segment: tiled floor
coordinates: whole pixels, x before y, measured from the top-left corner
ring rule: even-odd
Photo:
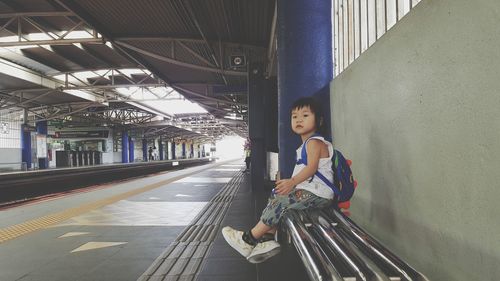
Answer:
[[[200,271],[197,277],[196,281],[229,281],[240,280],[244,281],[248,280],[257,281],[279,281],[283,280],[292,281],[302,281],[309,280],[306,274],[302,264],[293,246],[282,243],[282,250],[280,254],[263,263],[256,265],[250,263],[238,253],[230,247],[226,243],[219,231],[218,235],[215,240],[209,252],[205,258]],[[248,175],[245,182],[240,188],[238,193],[234,199],[221,226],[229,225],[235,228],[245,230],[251,228],[257,222],[261,211],[264,207],[271,187],[263,188],[260,192],[252,191]]]
[[[186,226],[198,214],[201,209],[205,206],[206,202],[146,202],[122,200],[116,203],[87,213],[71,219],[58,226],[69,225],[106,225],[110,226],[114,225],[133,226]]]
[[[0,243],[0,281],[29,280],[45,281],[74,280],[90,280],[135,281],[173,241],[213,196],[219,192],[230,179],[244,169],[244,165],[231,163],[215,166],[208,170],[197,167],[131,180],[91,192],[39,203],[35,205],[0,212],[1,227],[12,225],[55,212],[111,196],[186,173],[199,172],[182,179],[90,211],[49,227]],[[301,263],[294,249],[286,245],[282,246],[282,253],[262,264],[254,265],[249,263],[225,243],[219,231],[198,272],[197,280],[257,280],[261,281],[270,280],[308,280]],[[248,230],[256,222],[259,214],[265,204],[268,191],[251,192],[249,174],[245,174],[245,179],[233,201],[222,224]]]
[[[242,166],[211,165],[212,169],[197,167],[145,177],[123,182],[90,192],[72,195],[67,198],[61,198],[0,212],[0,219],[3,223],[3,227],[14,225],[49,214],[128,191],[173,177],[199,171],[181,181],[176,181],[77,216],[44,229],[35,231],[0,244],[0,281],[21,280],[53,281],[64,280],[136,280],[154,261],[206,204]],[[218,171],[214,169],[232,169]]]

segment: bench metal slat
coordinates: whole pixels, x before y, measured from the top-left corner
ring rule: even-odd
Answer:
[[[430,281],[423,274],[417,271],[386,248],[369,234],[364,231],[351,220],[347,217],[336,210],[332,210],[335,221],[345,230],[346,236],[349,239],[354,243],[359,246],[360,250],[364,252],[369,257],[374,260],[380,260],[401,274],[400,278],[407,281]]]
[[[285,223],[288,227],[288,231],[299,254],[306,268],[306,270],[311,280],[316,281],[328,280],[339,281],[344,281],[344,279],[327,256],[326,254],[308,232],[298,216],[292,211],[285,214]],[[316,263],[315,258],[320,261],[321,267]],[[312,251],[316,254],[313,259],[313,255]]]

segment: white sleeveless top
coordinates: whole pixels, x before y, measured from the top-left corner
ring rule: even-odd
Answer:
[[[301,189],[306,190],[320,197],[328,199],[333,199],[334,194],[331,188],[325,183],[317,176],[313,176],[311,182],[311,178],[305,180],[301,183],[296,186],[296,189]],[[309,139],[317,139],[323,141],[327,145],[329,154],[328,158],[319,158],[318,171],[322,174],[331,182],[333,182],[333,175],[331,158],[333,155],[333,144],[326,140],[321,136],[314,136]],[[304,164],[296,164],[293,171],[293,176],[297,175],[300,171],[306,167]],[[301,158],[302,147],[307,143],[303,143],[296,151],[296,158],[297,160]]]

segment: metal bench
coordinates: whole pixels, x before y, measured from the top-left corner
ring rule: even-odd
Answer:
[[[291,210],[286,213],[282,222],[281,231],[287,235],[280,235],[280,239],[286,238],[293,243],[304,265],[310,279],[315,281],[324,280],[344,281],[373,280],[408,281],[428,281],[426,277],[399,258],[375,239],[363,230],[344,214],[332,208],[325,210],[311,210],[303,211]]]

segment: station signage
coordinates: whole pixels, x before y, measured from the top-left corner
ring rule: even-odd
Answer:
[[[46,158],[47,156],[47,136],[43,134],[37,134],[36,137],[36,154],[37,158]]]
[[[110,131],[97,130],[95,131],[56,131],[54,134],[54,138],[108,138],[109,132]]]

